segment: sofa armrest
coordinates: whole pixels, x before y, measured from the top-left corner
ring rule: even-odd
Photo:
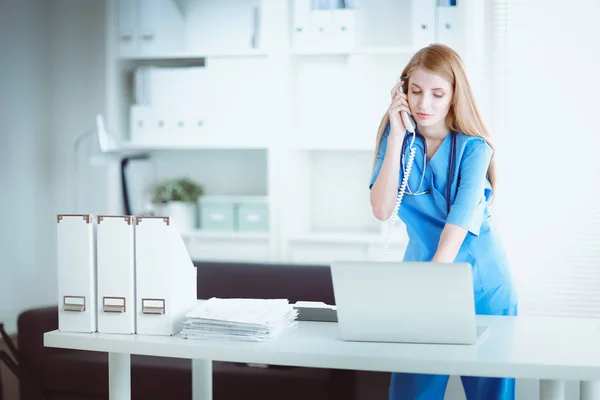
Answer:
[[[58,306],[51,306],[47,307],[27,310],[21,313],[18,318],[18,325],[17,342],[19,354],[22,362],[34,381],[41,383],[43,374],[43,359],[48,349],[44,348],[43,339],[44,333],[58,329]]]

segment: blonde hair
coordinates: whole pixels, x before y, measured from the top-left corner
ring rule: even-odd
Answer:
[[[404,93],[407,93],[408,85],[412,74],[416,69],[421,69],[429,73],[438,75],[447,80],[453,87],[453,97],[449,111],[446,117],[446,123],[452,131],[461,132],[467,135],[483,138],[494,151],[495,149],[487,129],[475,101],[462,59],[454,50],[447,46],[439,44],[432,44],[416,52],[402,72],[403,88]],[[376,161],[382,136],[389,122],[389,116],[387,111],[382,119],[378,131],[376,142],[375,157]],[[495,158],[493,156],[488,168],[487,175],[492,187],[492,194],[496,184]]]

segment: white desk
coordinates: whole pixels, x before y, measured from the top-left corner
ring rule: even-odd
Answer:
[[[581,400],[600,400],[600,319],[509,317],[478,316],[478,325],[490,326],[489,334],[480,344],[469,346],[344,342],[339,339],[337,323],[299,322],[298,326],[276,340],[263,343],[252,343],[188,340],[178,336],[170,337],[49,332],[44,335],[44,346],[105,352],[109,352],[109,391],[111,400],[130,399],[130,354],[158,356],[193,359],[193,400],[212,399],[212,363],[208,360],[377,371],[387,371],[541,379],[540,399],[564,399],[564,380],[581,380]]]

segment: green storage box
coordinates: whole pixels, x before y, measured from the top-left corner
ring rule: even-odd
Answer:
[[[263,196],[251,196],[249,197],[242,197],[238,198],[236,210],[237,210],[237,224],[239,232],[269,232],[269,211],[267,198]]]
[[[208,196],[202,196],[199,202],[200,214],[200,229],[207,231],[229,231],[234,232],[236,229],[235,197],[227,196],[206,195]]]

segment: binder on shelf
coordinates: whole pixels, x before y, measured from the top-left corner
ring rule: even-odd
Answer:
[[[313,9],[310,13],[310,21],[309,28],[312,35],[313,43],[315,46],[320,45],[322,40],[330,41],[333,30],[332,10]]]
[[[418,49],[419,48],[425,47],[430,44],[436,42],[436,5],[438,0],[413,0],[411,5],[412,13],[411,19],[412,27],[412,46]]]
[[[355,9],[345,8],[343,9],[338,9],[332,10],[332,18],[333,32],[332,39],[334,48],[341,50],[345,50],[349,51],[354,49],[356,46],[356,38],[355,31],[356,33]]]
[[[164,140],[169,141],[176,137],[182,138],[197,137],[206,131],[202,128],[210,110],[211,99],[209,87],[209,78],[205,67],[153,67],[143,66],[135,69],[135,104],[130,105],[129,116],[129,125],[131,142],[145,143]]]
[[[134,216],[114,216],[98,215],[97,220],[97,238],[98,328],[98,333],[125,334],[135,334],[135,245]]]
[[[180,332],[185,315],[195,306],[197,301],[196,282],[196,269],[189,255],[183,239],[170,217],[149,217],[135,216],[136,290],[136,307],[137,311],[136,332],[141,335],[174,335]]]
[[[436,15],[437,25],[436,29],[437,35],[437,42],[448,46],[452,48],[460,54],[462,51],[460,36],[461,36],[460,15],[459,7],[450,5],[448,6],[440,6],[436,7]]]
[[[130,124],[129,130],[130,134],[130,140],[133,142],[143,142],[150,137],[156,138],[157,132],[156,121],[154,120],[153,109],[148,105],[132,105],[130,108],[130,114],[129,118]]]
[[[89,333],[97,331],[96,284],[96,256],[95,251],[96,237],[96,221],[93,215],[87,214],[57,214],[57,253],[58,275],[58,330],[65,332],[74,332]]]
[[[304,49],[309,48],[312,43],[313,34],[312,36],[310,32],[311,26],[311,0],[293,0],[293,45],[295,49]]]

